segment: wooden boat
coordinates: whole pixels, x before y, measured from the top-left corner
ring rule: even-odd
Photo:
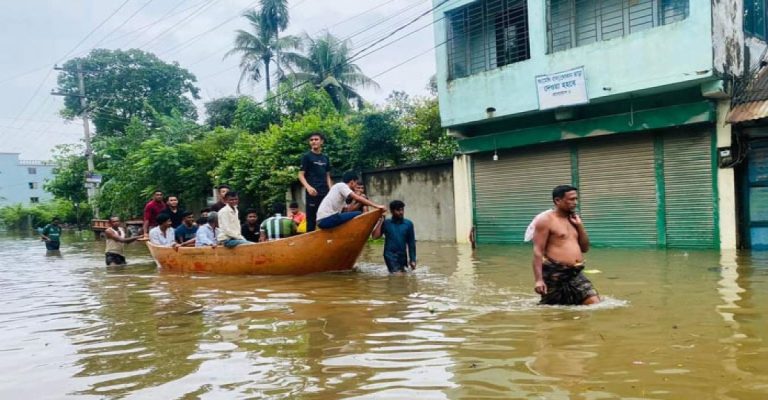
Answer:
[[[146,242],[152,256],[159,267],[169,271],[188,273],[205,273],[239,275],[251,274],[258,275],[299,275],[331,271],[340,271],[352,269],[377,221],[383,213],[381,210],[373,210],[359,216],[338,227],[326,230],[319,230],[274,241],[242,245],[229,249],[222,246],[213,247],[188,247],[172,248],[159,246]]]

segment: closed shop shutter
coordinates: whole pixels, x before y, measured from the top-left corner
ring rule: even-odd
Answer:
[[[593,244],[612,246],[655,246],[657,242],[657,207],[653,142],[651,134],[638,137],[609,139],[600,143],[589,141],[579,145],[579,182],[581,210],[587,231]]]
[[[531,148],[500,152],[498,161],[493,161],[490,154],[473,155],[473,175],[475,199],[475,216],[476,238],[479,243],[522,243],[526,227],[537,214],[552,207],[551,191],[556,185],[571,184],[571,171],[570,152],[566,146],[553,147],[549,145],[547,149]]]
[[[681,133],[667,133],[663,135],[664,150],[664,174],[667,247],[710,248],[716,247],[714,216],[714,198],[712,174],[711,143],[710,134],[705,132]]]

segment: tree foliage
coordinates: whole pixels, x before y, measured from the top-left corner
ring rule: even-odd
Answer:
[[[324,35],[314,38],[306,34],[303,38],[303,47],[307,53],[303,54],[295,53],[285,54],[286,61],[290,64],[293,71],[287,76],[292,80],[298,83],[310,84],[327,92],[339,110],[348,109],[350,100],[355,101],[359,108],[363,108],[363,99],[358,90],[362,88],[379,88],[378,84],[362,72],[361,68],[351,60],[351,48],[348,41],[339,39],[327,31]]]
[[[85,57],[71,59],[65,63],[58,77],[58,91],[73,95],[64,97],[64,107],[61,113],[63,117],[70,119],[80,115],[83,111],[80,102],[77,70],[81,68],[85,76],[85,89],[88,101],[88,111],[96,129],[96,139],[122,135],[130,121],[135,118],[147,125],[155,124],[157,115],[169,115],[174,109],[187,119],[194,120],[198,117],[192,99],[199,99],[195,76],[175,63],[166,63],[154,55],[137,49],[123,50],[94,49]]]

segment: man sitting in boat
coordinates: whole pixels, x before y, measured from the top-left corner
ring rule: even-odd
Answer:
[[[171,225],[172,225],[171,217],[167,214],[160,214],[157,218],[158,225],[149,231],[149,238],[150,242],[158,246],[169,247],[178,247],[179,245],[175,240],[175,232]]]
[[[361,196],[354,192],[359,180],[358,174],[353,171],[348,171],[343,174],[342,181],[332,186],[329,192],[320,204],[317,214],[317,226],[322,229],[329,229],[341,225],[362,213],[360,211],[342,212],[346,203],[347,198],[351,198],[356,202],[386,211],[386,207],[375,203],[366,198]]]
[[[201,247],[210,246],[214,248],[218,246],[218,240],[217,238],[219,233],[218,224],[218,212],[212,211],[208,213],[206,220],[207,222],[199,227],[196,233],[195,242],[195,247]]]
[[[227,205],[219,210],[218,214],[220,231],[217,237],[219,243],[228,248],[233,248],[239,245],[250,243],[243,236],[241,230],[241,226],[239,218],[239,212],[237,207],[239,203],[239,198],[237,193],[233,191],[226,192],[224,199]]]
[[[285,204],[278,203],[273,206],[274,214],[273,216],[266,219],[260,226],[260,242],[276,240],[288,237],[297,234],[297,224],[290,218],[283,216],[285,212]]]
[[[246,212],[246,221],[241,227],[241,233],[245,239],[251,242],[260,242],[260,228],[258,214],[255,209],[247,209]]]
[[[182,224],[175,228],[176,241],[183,247],[194,247],[195,243],[196,232],[200,228],[195,223],[194,214],[189,211],[184,211],[182,215]]]

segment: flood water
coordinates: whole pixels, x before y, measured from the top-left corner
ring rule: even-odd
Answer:
[[[129,267],[108,270],[103,264],[103,243],[65,234],[60,255],[46,255],[43,244],[34,238],[0,232],[0,399],[122,398],[127,399],[507,399],[768,399],[768,253],[593,249],[588,258],[589,276],[606,301],[597,307],[537,307],[528,247],[484,246],[474,252],[467,246],[419,242],[420,266],[413,275],[389,277],[380,259],[381,244],[367,246],[355,272],[294,277],[192,276],[158,272],[142,244],[129,245]]]

